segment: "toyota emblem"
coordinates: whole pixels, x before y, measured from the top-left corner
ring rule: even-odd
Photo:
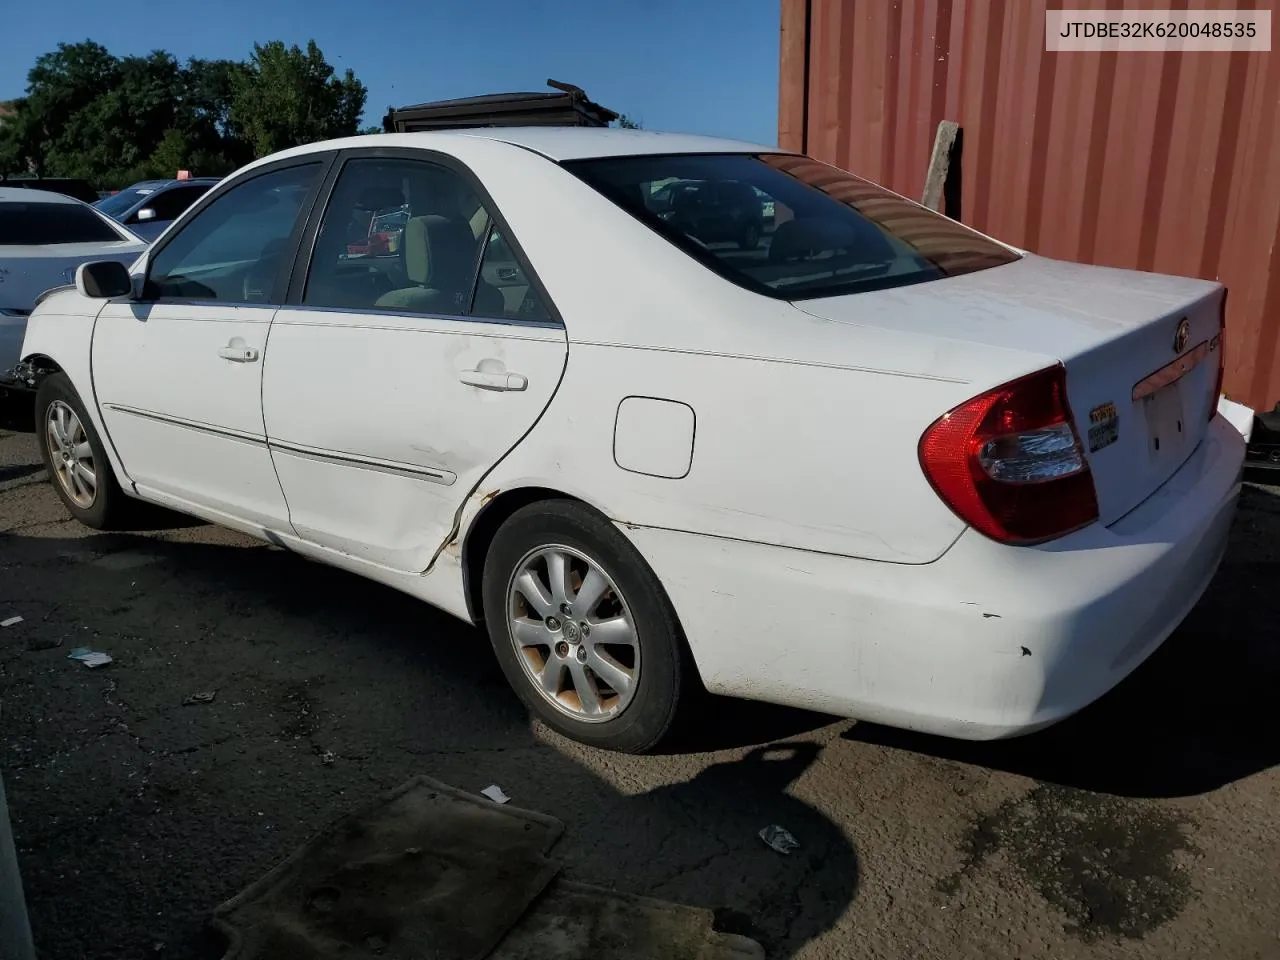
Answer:
[[[1173,342],[1173,348],[1175,353],[1181,353],[1186,347],[1190,333],[1190,328],[1189,321],[1184,317],[1179,323],[1176,330]]]

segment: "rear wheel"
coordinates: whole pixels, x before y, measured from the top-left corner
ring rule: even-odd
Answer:
[[[606,520],[584,506],[567,500],[531,504],[512,515],[497,532],[486,558],[483,585],[484,610],[490,639],[507,679],[524,702],[543,722],[569,737],[594,746],[632,753],[646,752],[656,746],[671,727],[689,671],[675,614],[658,580],[632,545]]]
[[[41,384],[36,394],[36,432],[42,457],[58,495],[77,520],[93,529],[111,529],[119,526],[125,518],[132,503],[119,487],[101,441],[68,377],[60,372],[48,376]]]

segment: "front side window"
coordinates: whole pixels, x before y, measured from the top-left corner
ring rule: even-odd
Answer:
[[[782,299],[799,300],[907,285],[994,267],[1018,260],[1018,254],[962,225],[862,179],[804,156],[722,154],[714,155],[653,155],[585,160],[566,163],[566,168],[712,269],[739,285]]]
[[[153,220],[163,222],[172,221],[179,216],[208,190],[209,186],[193,186],[189,187],[177,187],[157,193],[141,209],[151,208],[156,212]],[[138,218],[135,213],[133,219]]]
[[[149,294],[154,298],[176,298],[248,303],[270,303],[283,258],[290,253],[289,241],[299,219],[301,209],[322,166],[318,161],[265,173],[230,188],[197,214],[151,259],[148,275]]]
[[[88,207],[78,203],[13,201],[0,203],[0,246],[56,245],[80,243],[119,242],[124,238]]]
[[[345,164],[323,216],[302,298],[303,305],[348,310],[381,310],[446,317],[474,316],[498,319],[543,319],[546,313],[539,300],[531,304],[529,280],[505,244],[496,242],[490,213],[464,178],[453,170],[426,161],[380,158],[356,158]]]

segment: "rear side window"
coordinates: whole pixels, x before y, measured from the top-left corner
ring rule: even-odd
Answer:
[[[550,315],[527,274],[476,193],[459,173],[426,161],[389,158],[355,158],[345,164],[326,209],[314,250],[302,301],[305,305],[354,311],[377,310],[445,318],[468,317],[517,321],[549,321]]]
[[[47,245],[121,241],[122,237],[89,208],[73,203],[25,202],[0,202],[0,246]]]
[[[1017,254],[958,223],[855,176],[803,156],[723,154],[717,155],[651,155],[566,162],[565,167],[701,262],[739,285],[781,299],[808,299],[905,285],[982,270],[1018,260]]]

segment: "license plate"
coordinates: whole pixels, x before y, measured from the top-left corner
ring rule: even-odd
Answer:
[[[1148,429],[1148,443],[1150,455],[1153,461],[1159,461],[1179,453],[1188,432],[1178,382],[1173,382],[1147,396],[1141,401]]]

